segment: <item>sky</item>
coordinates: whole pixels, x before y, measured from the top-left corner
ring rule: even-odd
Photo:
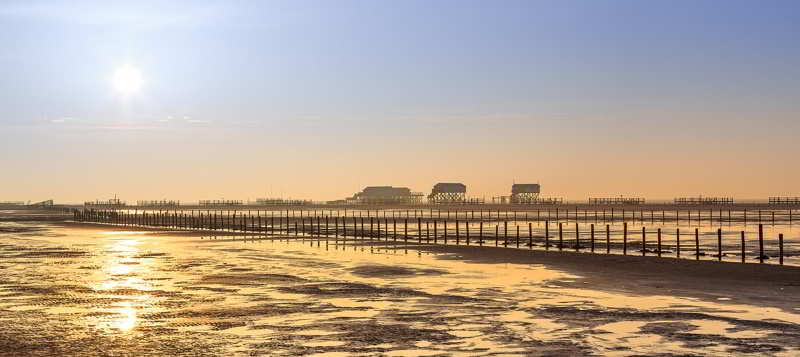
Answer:
[[[667,1],[511,1],[6,1],[0,5],[0,201],[53,199],[62,203],[119,197],[130,202],[149,199],[252,199],[263,197],[327,200],[345,198],[369,185],[405,186],[427,194],[436,182],[464,182],[471,197],[485,198],[509,194],[512,183],[541,183],[543,196],[579,200],[620,195],[656,199],[703,195],[756,199],[772,196],[800,196],[800,45],[800,1],[671,0]],[[122,92],[113,79],[120,68],[135,68],[142,82],[138,90]]]

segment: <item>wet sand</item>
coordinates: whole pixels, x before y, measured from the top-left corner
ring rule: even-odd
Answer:
[[[615,355],[703,355],[791,356],[800,354],[800,268],[715,262],[533,251],[483,247],[418,245],[375,241],[347,241],[229,236],[212,237],[192,232],[121,231],[118,227],[6,221],[0,223],[0,355],[29,356],[66,355],[176,355],[180,356],[281,355],[522,355],[545,356]]]

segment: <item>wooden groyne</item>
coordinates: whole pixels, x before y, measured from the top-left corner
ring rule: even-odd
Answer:
[[[592,222],[602,220],[601,216],[590,217],[587,212],[559,217],[559,213],[543,215],[541,211],[535,216],[504,212],[449,211],[443,215],[439,212],[401,211],[344,211],[292,210],[270,211],[208,210],[113,210],[77,209],[72,212],[74,221],[137,227],[164,228],[178,230],[207,231],[217,233],[345,239],[349,238],[439,244],[491,245],[499,247],[553,250],[611,254],[620,253],[624,255],[639,253],[643,256],[704,259],[732,262],[731,257],[740,256],[735,261],[746,263],[748,258],[762,263],[773,262],[783,265],[786,257],[796,256],[798,252],[786,248],[783,233],[771,238],[765,236],[763,223],[758,223],[757,246],[748,243],[745,229],[738,232],[723,231],[722,227],[710,232],[701,232],[699,228],[686,232],[677,227],[669,240],[663,228],[646,228],[647,217],[656,223],[655,217],[648,217],[641,211],[626,215],[622,212],[615,222],[613,213],[604,224]],[[629,231],[629,220],[642,224],[641,233]],[[616,226],[611,227],[613,222],[621,223],[621,229]],[[789,223],[794,219],[790,213],[786,218]],[[679,211],[674,222],[680,222]],[[732,233],[736,233],[737,239],[731,239]],[[707,245],[711,237],[717,238]],[[775,222],[774,211],[771,220]]]

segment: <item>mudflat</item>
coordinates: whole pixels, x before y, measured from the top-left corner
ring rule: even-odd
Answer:
[[[800,268],[627,256],[468,246],[447,246],[393,242],[250,236],[210,236],[199,233],[122,229],[110,226],[75,225],[31,219],[0,222],[0,355],[29,356],[66,355],[82,356],[119,355],[389,355],[529,355],[538,356],[615,355],[715,355],[790,356],[800,353]]]

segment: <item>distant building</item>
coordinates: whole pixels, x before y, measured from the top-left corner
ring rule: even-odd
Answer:
[[[537,202],[538,197],[540,193],[540,184],[513,184],[512,187],[510,199],[510,203],[515,204],[532,204]]]
[[[418,192],[412,192],[409,188],[403,187],[381,186],[368,186],[361,191],[346,199],[349,203],[362,204],[415,204],[420,203],[423,195]]]
[[[466,196],[466,185],[459,183],[438,183],[434,185],[431,193],[428,197],[429,202],[438,204],[447,203],[464,203],[467,201]]]

